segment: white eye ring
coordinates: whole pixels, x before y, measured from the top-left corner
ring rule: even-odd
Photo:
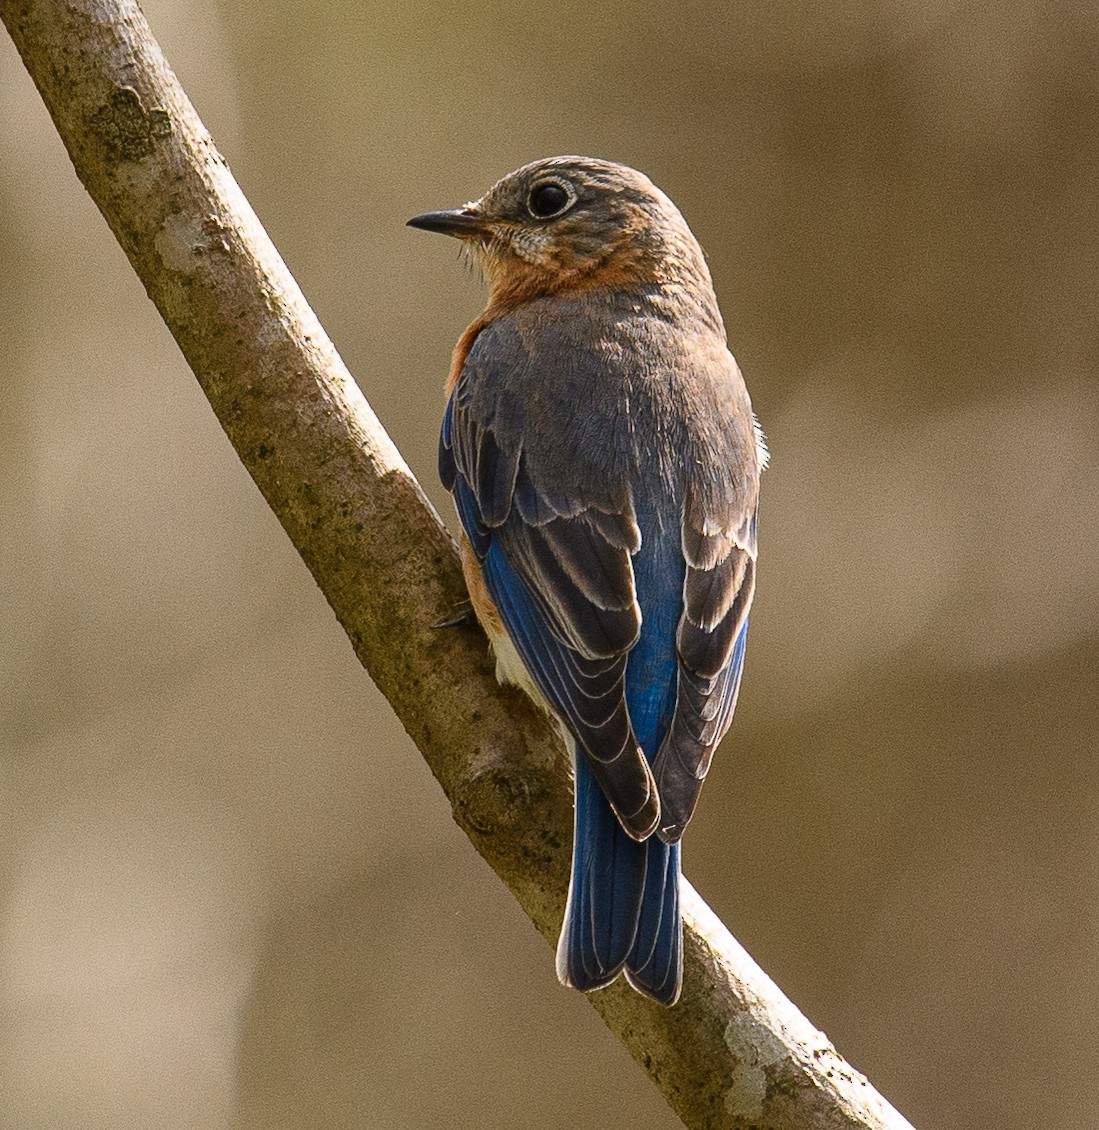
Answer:
[[[576,203],[577,197],[575,190],[570,183],[562,178],[551,176],[541,178],[530,188],[527,199],[527,208],[531,216],[540,220],[550,219],[559,216],[568,210]],[[541,211],[536,204],[536,199],[546,188],[555,188],[564,193],[565,199],[560,205],[548,211]]]

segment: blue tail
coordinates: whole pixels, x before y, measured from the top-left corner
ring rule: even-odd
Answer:
[[[680,995],[682,975],[682,956],[683,936],[679,897],[681,844],[667,845],[654,836],[644,845],[648,853],[645,886],[636,938],[625,967],[626,977],[635,988],[665,1005],[674,1004]]]
[[[576,801],[573,861],[568,905],[557,952],[557,971],[562,982],[586,991],[607,986],[623,969],[632,986],[665,1005],[673,1004],[679,997],[682,975],[682,927],[679,902],[680,844],[666,845],[654,835],[642,844],[630,839],[622,829],[579,751],[576,756]],[[625,692],[633,728],[645,756],[652,762],[670,723],[677,698],[675,636],[680,613],[685,566],[680,551],[678,533],[662,538],[655,523],[644,532],[642,548],[633,563],[639,604],[644,612],[640,638],[628,661]]]
[[[655,837],[639,844],[624,833],[581,754],[576,763],[576,819],[572,873],[568,906],[557,953],[557,972],[563,982],[585,991],[603,988],[624,971],[633,986],[665,1005],[674,1003],[680,994],[682,931],[679,907],[679,844],[667,846]]]

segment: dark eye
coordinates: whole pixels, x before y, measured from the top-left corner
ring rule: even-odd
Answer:
[[[574,201],[575,195],[564,185],[557,181],[543,181],[533,186],[528,197],[528,209],[534,217],[545,219],[560,214]]]

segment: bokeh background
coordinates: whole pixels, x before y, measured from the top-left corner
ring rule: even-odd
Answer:
[[[761,578],[742,703],[687,842],[686,870],[703,895],[793,999],[921,1130],[1093,1130],[1099,1122],[1099,705],[1099,8],[1082,0],[985,5],[909,0],[576,3],[154,0],[151,24],[248,195],[380,416],[444,513],[433,453],[449,347],[482,299],[449,243],[402,227],[413,212],[465,202],[520,162],[563,151],[605,156],[641,167],[679,203],[708,252],[730,333],[775,454],[763,491]],[[4,1128],[672,1127],[676,1119],[580,997],[557,987],[551,953],[454,825],[438,787],[357,662],[318,591],[230,450],[168,334],[76,178],[10,42],[0,35],[0,1121]]]

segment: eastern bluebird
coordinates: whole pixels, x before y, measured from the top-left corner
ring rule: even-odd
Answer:
[[[622,970],[633,987],[668,1006],[678,1000],[682,977],[682,925],[679,905],[680,843],[717,745],[729,727],[738,695],[755,574],[758,486],[766,452],[740,371],[731,353],[702,251],[675,205],[643,175],[619,164],[565,155],[525,165],[462,208],[417,215],[409,225],[458,237],[475,249],[489,289],[488,307],[461,335],[452,357],[439,453],[440,477],[453,496],[463,531],[460,551],[472,605],[494,648],[499,679],[520,685],[556,720],[575,764],[575,823],[571,883],[556,957],[559,980],[585,991],[606,987]]]

